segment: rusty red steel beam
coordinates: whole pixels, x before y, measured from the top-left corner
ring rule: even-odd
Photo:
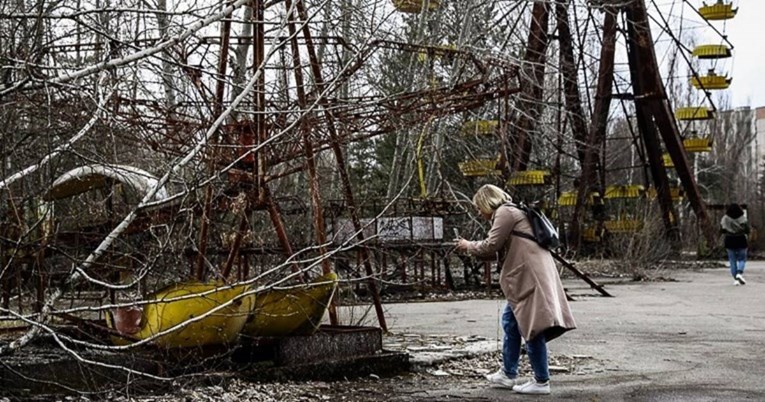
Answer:
[[[268,166],[263,152],[259,152],[255,155],[254,164],[255,180],[257,184],[254,188],[256,192],[254,195],[260,204],[265,204],[268,210],[271,221],[286,257],[290,258],[294,253],[284,224],[278,204],[273,197],[265,179]],[[255,27],[253,31],[253,69],[255,75],[263,63],[265,55],[265,32],[264,23],[265,8],[263,0],[255,0],[253,16]],[[265,88],[265,74],[261,73],[255,86],[254,101],[256,112],[255,116],[257,143],[262,144],[268,140],[268,133],[264,118],[266,109]],[[300,267],[295,263],[291,263],[291,269],[293,273],[300,272]],[[301,273],[297,278],[304,282],[306,277]]]
[[[503,82],[507,79],[516,79],[517,69],[510,69],[492,78],[475,78],[458,84],[452,87],[443,87],[413,92],[392,97],[369,98],[364,107],[358,106],[350,106],[333,109],[334,116],[352,128],[353,135],[337,136],[344,144],[364,140],[400,129],[401,125],[418,124],[418,115],[427,114],[437,117],[446,116],[473,108],[477,105],[520,92],[518,86],[505,86]],[[304,145],[297,129],[294,133],[271,143],[267,149],[261,150],[264,162],[273,167],[305,156]],[[303,171],[302,164],[292,168],[282,168],[279,173],[262,176],[261,180],[265,183]],[[227,175],[236,182],[257,184],[251,173],[232,168]],[[331,148],[332,139],[328,136],[312,136],[312,143],[317,153]],[[227,160],[214,161],[209,158],[204,159],[209,163],[215,163],[218,168],[225,168],[231,162]],[[322,121],[311,121],[317,129],[322,126]],[[182,122],[192,128],[193,122]],[[203,128],[203,123],[199,122],[196,127]],[[249,124],[244,120],[240,125]],[[172,153],[172,149],[167,149],[167,153]],[[180,155],[180,149],[174,153]],[[258,203],[265,205],[262,201]]]
[[[369,46],[369,53],[381,47],[399,48],[412,51],[426,49],[458,55],[474,61],[475,68],[483,73],[477,76],[455,85],[417,91],[389,97],[369,97],[361,100],[362,105],[355,105],[340,101],[333,111],[334,116],[359,133],[365,127],[375,127],[375,131],[371,131],[352,138],[342,138],[347,142],[364,139],[398,130],[402,124],[417,124],[418,120],[417,114],[426,114],[437,117],[457,113],[480,106],[486,102],[518,92],[518,86],[505,86],[504,81],[517,79],[517,66],[500,59],[488,57],[481,63],[472,53],[449,49],[445,49],[386,41],[377,41],[375,45]],[[294,137],[289,137],[282,141],[272,142],[268,150],[260,150],[259,165],[277,163],[293,159],[302,152],[302,143]],[[492,78],[487,75],[487,67],[500,67],[504,70]],[[179,125],[193,129],[194,121],[179,121]],[[174,142],[180,146],[185,144],[177,137]],[[203,127],[206,123],[201,121],[196,123],[197,127]],[[328,139],[317,139],[318,142],[327,143]],[[267,181],[264,173],[259,177]],[[364,57],[359,57],[359,61],[365,61]],[[135,120],[139,120],[138,116],[132,116]],[[221,166],[225,166],[226,161],[222,161]],[[165,136],[172,141],[174,137]]]
[[[241,242],[247,227],[246,211],[248,211],[248,207],[245,207],[240,220],[234,239],[225,262],[221,271],[221,277],[226,281],[227,281],[235,261],[237,257],[241,257],[239,252],[241,247]]]
[[[345,136],[341,138],[344,143],[348,143],[367,139],[395,131],[409,124],[420,124],[419,116],[426,114],[437,118],[472,109],[486,102],[519,92],[518,87],[497,87],[499,78],[488,83],[483,80],[477,79],[463,85],[459,85],[448,91],[443,88],[427,91],[420,91],[398,97],[383,99],[374,104],[369,104],[365,109],[337,108],[333,109],[333,116],[353,127],[356,132],[353,136]],[[278,152],[272,153],[276,159],[269,161],[274,164],[292,160],[300,154],[301,150],[293,145],[293,148],[283,148]],[[330,137],[315,138],[314,142],[317,149],[325,149],[334,140]],[[278,143],[274,143],[272,147],[277,148],[282,146]],[[374,127],[372,131],[365,131],[365,127]]]
[[[575,142],[575,146],[580,163],[584,163],[586,150],[591,149],[593,144],[587,142],[587,131],[584,111],[579,90],[577,68],[575,63],[573,43],[569,22],[569,15],[568,11],[569,1],[564,2],[558,1],[555,6],[560,58],[560,66],[564,92],[564,104],[566,112],[566,117],[569,122]]]
[[[709,218],[705,203],[701,196],[698,186],[684,150],[678,127],[666,94],[657,65],[655,51],[652,46],[646,46],[646,41],[653,44],[650,30],[645,2],[641,0],[633,3],[628,9],[632,15],[631,21],[634,21],[635,32],[638,36],[636,42],[640,51],[649,62],[647,68],[643,65],[642,60],[640,66],[647,80],[651,80],[651,86],[656,89],[656,93],[651,94],[651,112],[665,146],[675,166],[675,170],[702,229],[702,233],[709,247],[717,243],[717,232]],[[671,200],[671,196],[667,187],[665,197]]]
[[[577,189],[577,200],[571,220],[571,246],[576,249],[580,242],[581,228],[580,224],[581,218],[585,213],[586,201],[590,193],[599,187],[595,181],[597,176],[604,178],[605,173],[597,170],[605,167],[599,166],[600,156],[600,146],[605,143],[608,117],[612,98],[616,36],[617,31],[616,16],[617,11],[612,7],[604,7],[603,34],[601,44],[600,60],[595,100],[591,121],[587,136],[584,140],[585,148],[582,163],[581,181],[582,185]]]
[[[266,184],[260,190],[263,195],[263,201],[265,204],[269,214],[269,216],[276,231],[279,242],[285,255],[289,257],[293,256],[294,252],[288,237],[281,215],[278,204],[271,195],[270,190]],[[292,273],[296,273],[300,272],[300,267],[294,262],[290,265]],[[305,282],[304,276],[302,273],[297,277],[301,282]]]
[[[319,252],[323,257],[327,254],[325,226],[320,187],[312,141],[310,135],[311,128],[307,123],[307,119],[303,117],[298,129],[302,134],[302,141],[309,178],[309,189],[311,200],[314,229]],[[287,25],[291,40],[290,40],[296,85],[298,104],[301,110],[305,110],[308,103],[306,98],[305,85],[301,65],[300,50],[297,40],[294,13],[289,13]],[[331,325],[339,324],[334,299],[330,301],[329,314]],[[321,262],[323,274],[327,274],[331,272],[330,262],[328,258],[322,258]],[[286,0],[287,9],[291,8],[289,4],[290,0]],[[305,38],[306,43],[311,38]]]
[[[546,50],[549,44],[548,25],[549,25],[550,5],[548,1],[535,1],[532,9],[531,24],[529,31],[526,50],[521,68],[520,77],[521,94],[519,98],[519,105],[516,109],[515,123],[511,128],[509,143],[513,149],[512,165],[512,171],[527,170],[532,149],[531,134],[536,129],[538,119],[541,113],[543,91],[546,66]],[[502,175],[504,180],[509,179],[509,172],[505,170]]]
[[[223,111],[223,98],[226,92],[226,82],[225,78],[228,62],[229,42],[231,38],[231,19],[227,18],[223,20],[223,30],[221,34],[221,56],[219,60],[218,71],[219,75],[217,84],[215,90],[215,116],[219,116]],[[250,206],[246,205],[241,212],[242,216],[239,217],[239,225],[234,236],[234,241],[221,271],[221,276],[227,281],[235,260],[239,253],[239,249],[242,244],[242,238],[247,227],[247,212]],[[249,200],[245,200],[246,204],[249,204]]]
[[[652,40],[646,7],[644,0],[634,2],[625,9],[630,23],[632,38],[632,43],[638,56],[636,68],[640,65],[641,78],[649,85],[639,94],[635,94],[636,100],[647,103],[649,112],[653,118],[666,148],[672,160],[687,197],[696,215],[704,237],[708,245],[714,245],[717,240],[717,233],[709,218],[706,208],[684,150],[676,121],[672,112],[659,72]],[[657,188],[657,192],[664,193],[661,197],[659,202],[671,202],[668,185],[667,188]],[[673,215],[677,217],[676,212],[672,210]]]
[[[263,65],[265,56],[265,5],[263,0],[255,0],[254,5],[255,9],[252,16],[255,26],[253,30],[253,74],[257,74],[257,70]],[[268,138],[268,133],[264,118],[266,109],[265,88],[265,72],[262,72],[255,87],[254,97],[253,100],[256,112],[255,116],[257,143],[262,145]],[[254,172],[256,172],[256,178],[259,185],[255,188],[256,192],[260,191],[266,184],[264,180],[268,167],[266,163],[266,159],[262,152],[255,154],[254,163]]]
[[[655,118],[658,111],[654,105],[666,97],[658,68],[653,46],[649,23],[644,2],[639,0],[624,8],[627,26],[628,59],[631,73],[638,127],[643,140],[651,174],[655,186],[665,228],[668,234],[677,234],[678,215],[672,202],[669,186],[669,179],[663,163],[660,139]]]
[[[589,194],[593,181],[590,175],[585,173],[590,171],[584,168],[588,153],[592,153],[595,144],[587,141],[587,131],[582,103],[578,85],[578,73],[574,56],[574,51],[569,19],[568,7],[571,1],[556,1],[555,6],[555,12],[559,46],[561,77],[563,86],[565,114],[566,119],[570,124],[578,159],[582,168],[582,174],[580,179],[579,194]],[[583,209],[584,202],[582,201],[575,206],[574,215],[571,220],[570,239],[569,247],[576,248],[578,244],[580,217],[577,213]]]
[[[326,97],[321,97],[319,101],[324,107],[327,128],[330,136],[330,145],[335,157],[339,172],[344,197],[348,204],[354,228],[358,233],[357,238],[360,242],[364,243],[364,237],[358,211],[355,202],[352,187],[347,173],[345,160],[335,126],[335,122]],[[371,265],[369,250],[363,246],[360,251],[362,254],[364,267],[368,277],[367,284],[374,301],[374,306],[381,329],[387,332],[387,326],[375,278],[374,271]],[[306,46],[317,92],[323,93],[325,85],[317,56],[311,40],[311,33],[308,25],[303,25],[303,35],[306,42]],[[309,20],[301,0],[296,0],[295,5],[299,18],[305,21]],[[288,7],[291,0],[284,0]]]
[[[203,211],[200,224],[200,228],[198,252],[196,260],[196,269],[195,274],[196,280],[204,280],[206,263],[205,252],[208,242],[209,218],[212,213],[211,207],[213,195],[213,190],[212,186],[208,185],[205,191],[205,198]],[[230,18],[225,18],[221,27],[221,53],[219,58],[218,73],[218,81],[216,87],[214,113],[215,116],[219,116],[223,108],[223,99],[225,91],[225,82],[224,78],[227,70],[229,41],[231,26],[231,22]],[[218,147],[215,146],[217,136],[214,136],[210,142],[212,149],[212,155],[211,160],[216,161],[218,154]]]
[[[407,95],[402,97],[410,102],[409,107],[395,108],[396,101],[391,99],[380,100],[377,104],[368,106],[369,110],[355,111],[352,117],[347,116],[348,112],[339,107],[333,110],[335,116],[353,128],[354,134],[338,137],[341,142],[348,143],[365,140],[400,129],[400,125],[418,124],[418,115],[426,112],[437,117],[450,115],[471,108],[478,103],[482,103],[519,92],[518,87],[495,88],[494,84],[499,78],[488,83],[482,80],[474,80],[467,86],[461,85],[454,88],[453,93],[448,93],[444,99],[451,101],[444,104],[437,101],[423,100],[430,97],[422,96],[428,91],[420,91],[418,96]],[[305,156],[302,141],[294,136],[287,136],[281,140],[272,142],[267,151],[267,163],[271,166],[276,166]],[[316,153],[331,149],[332,140],[330,136],[312,136],[312,143]],[[267,182],[303,171],[302,164],[292,168],[281,167],[280,173],[267,175],[262,179]],[[228,174],[241,182],[254,182],[244,178],[245,174],[237,170],[233,170]],[[322,125],[320,121],[315,121],[311,124],[317,132]],[[481,91],[467,96],[465,91],[471,91],[480,87]],[[226,163],[221,163],[220,168],[225,167]],[[364,121],[364,127],[358,122]],[[374,130],[365,130],[372,126]],[[440,89],[429,92],[437,93]]]

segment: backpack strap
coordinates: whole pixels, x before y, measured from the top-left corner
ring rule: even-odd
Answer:
[[[536,237],[530,234],[522,232],[516,230],[512,230],[511,233],[513,235],[527,239],[537,242],[537,241]]]
[[[510,234],[527,239],[539,243],[534,235],[515,230],[512,230]],[[523,212],[526,219],[529,223],[531,223],[530,219],[528,215],[524,209],[520,205],[510,202],[508,202],[503,205],[506,205],[515,208]]]

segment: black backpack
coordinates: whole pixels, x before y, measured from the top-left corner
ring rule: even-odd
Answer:
[[[523,211],[529,220],[533,234],[529,234],[514,230],[510,233],[514,235],[536,241],[542,247],[549,250],[557,249],[560,245],[560,239],[559,234],[556,228],[543,212],[537,208],[530,207],[522,203],[518,204],[508,204]]]

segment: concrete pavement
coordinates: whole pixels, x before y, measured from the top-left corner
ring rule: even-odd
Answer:
[[[579,279],[566,280],[564,284],[577,299],[571,304],[579,327],[549,345],[552,355],[592,355],[593,370],[581,370],[576,373],[552,375],[552,398],[582,401],[610,401],[629,400],[652,401],[706,401],[765,400],[765,262],[749,261],[745,275],[748,282],[746,286],[733,286],[733,280],[725,268],[696,271],[683,270],[666,272],[675,282],[630,282],[606,287],[616,297],[608,298],[597,296]],[[500,337],[499,315],[504,302],[497,300],[472,300],[456,302],[385,304],[390,331],[398,333],[428,334],[473,335],[496,339]],[[445,383],[443,388],[421,390],[421,400],[451,399],[497,401],[529,398],[501,389],[482,387],[460,387]]]

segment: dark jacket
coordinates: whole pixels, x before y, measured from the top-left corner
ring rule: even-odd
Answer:
[[[735,217],[725,214],[721,220],[721,231],[724,235],[724,245],[726,249],[744,249],[748,248],[748,236],[750,229],[747,218],[745,214]]]

